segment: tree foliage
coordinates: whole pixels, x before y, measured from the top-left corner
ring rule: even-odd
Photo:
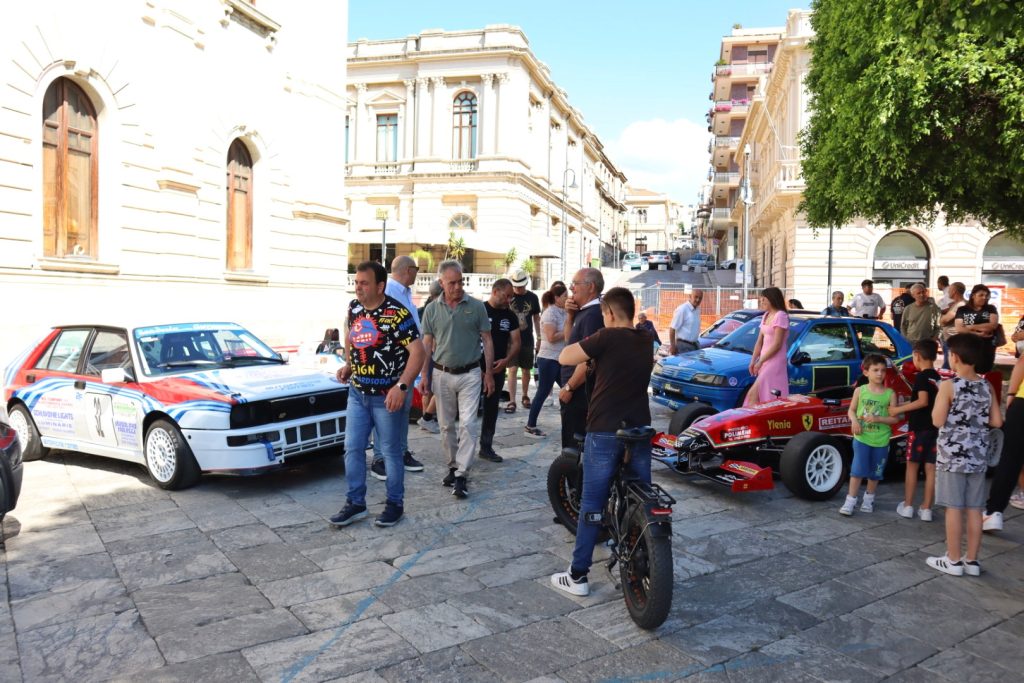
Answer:
[[[802,207],[811,225],[839,227],[858,216],[884,226],[933,223],[941,210],[951,222],[975,218],[992,230],[1007,229],[1018,238],[1024,237],[1024,13],[1016,0],[815,0],[812,21],[816,34],[811,44],[812,60],[807,80],[812,118],[802,137],[803,173],[807,186]]]

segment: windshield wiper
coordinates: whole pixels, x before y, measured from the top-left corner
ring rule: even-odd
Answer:
[[[170,361],[158,364],[156,367],[161,368],[169,368],[188,367],[201,366],[218,365],[217,361],[213,361],[204,359],[196,359],[194,360],[186,360]]]
[[[241,356],[233,357],[229,356],[224,358],[224,363],[233,366],[245,362],[251,362],[258,363],[263,362],[277,364],[284,364],[288,361],[275,357],[251,356]]]

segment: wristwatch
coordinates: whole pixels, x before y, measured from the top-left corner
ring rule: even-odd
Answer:
[[[409,388],[410,387],[406,384],[404,383],[400,383],[396,386],[403,392],[407,392]]]

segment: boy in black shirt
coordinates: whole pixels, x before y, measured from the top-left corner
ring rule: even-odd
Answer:
[[[590,361],[593,366],[594,385],[586,421],[586,439],[583,458],[584,469],[579,518],[572,563],[568,571],[551,575],[552,586],[574,595],[589,595],[588,573],[604,510],[610,493],[610,482],[620,466],[624,448],[614,435],[617,429],[650,425],[650,414],[647,389],[653,364],[649,337],[645,331],[635,329],[632,322],[635,309],[633,295],[625,288],[617,287],[607,291],[600,305],[604,327],[586,338],[563,349],[559,357],[560,364],[573,366]],[[626,475],[649,483],[651,479],[651,443],[639,443],[634,446]]]
[[[932,521],[932,504],[934,500],[935,484],[936,442],[938,431],[932,423],[932,411],[938,390],[940,376],[934,368],[938,347],[937,342],[931,339],[917,341],[913,346],[913,363],[918,369],[912,391],[912,401],[889,409],[892,418],[908,412],[908,424],[910,431],[907,447],[907,458],[905,478],[905,498],[897,507],[897,513],[904,518],[913,518],[914,512],[913,502],[920,464],[924,463],[925,485],[922,503],[917,513],[922,521]]]

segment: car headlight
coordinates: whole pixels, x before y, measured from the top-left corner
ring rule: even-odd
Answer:
[[[695,383],[717,386],[722,385],[726,383],[726,379],[724,376],[711,373],[698,373],[693,376],[691,381]]]
[[[654,374],[663,374],[664,368],[664,362],[660,360],[655,363],[654,370]]]

